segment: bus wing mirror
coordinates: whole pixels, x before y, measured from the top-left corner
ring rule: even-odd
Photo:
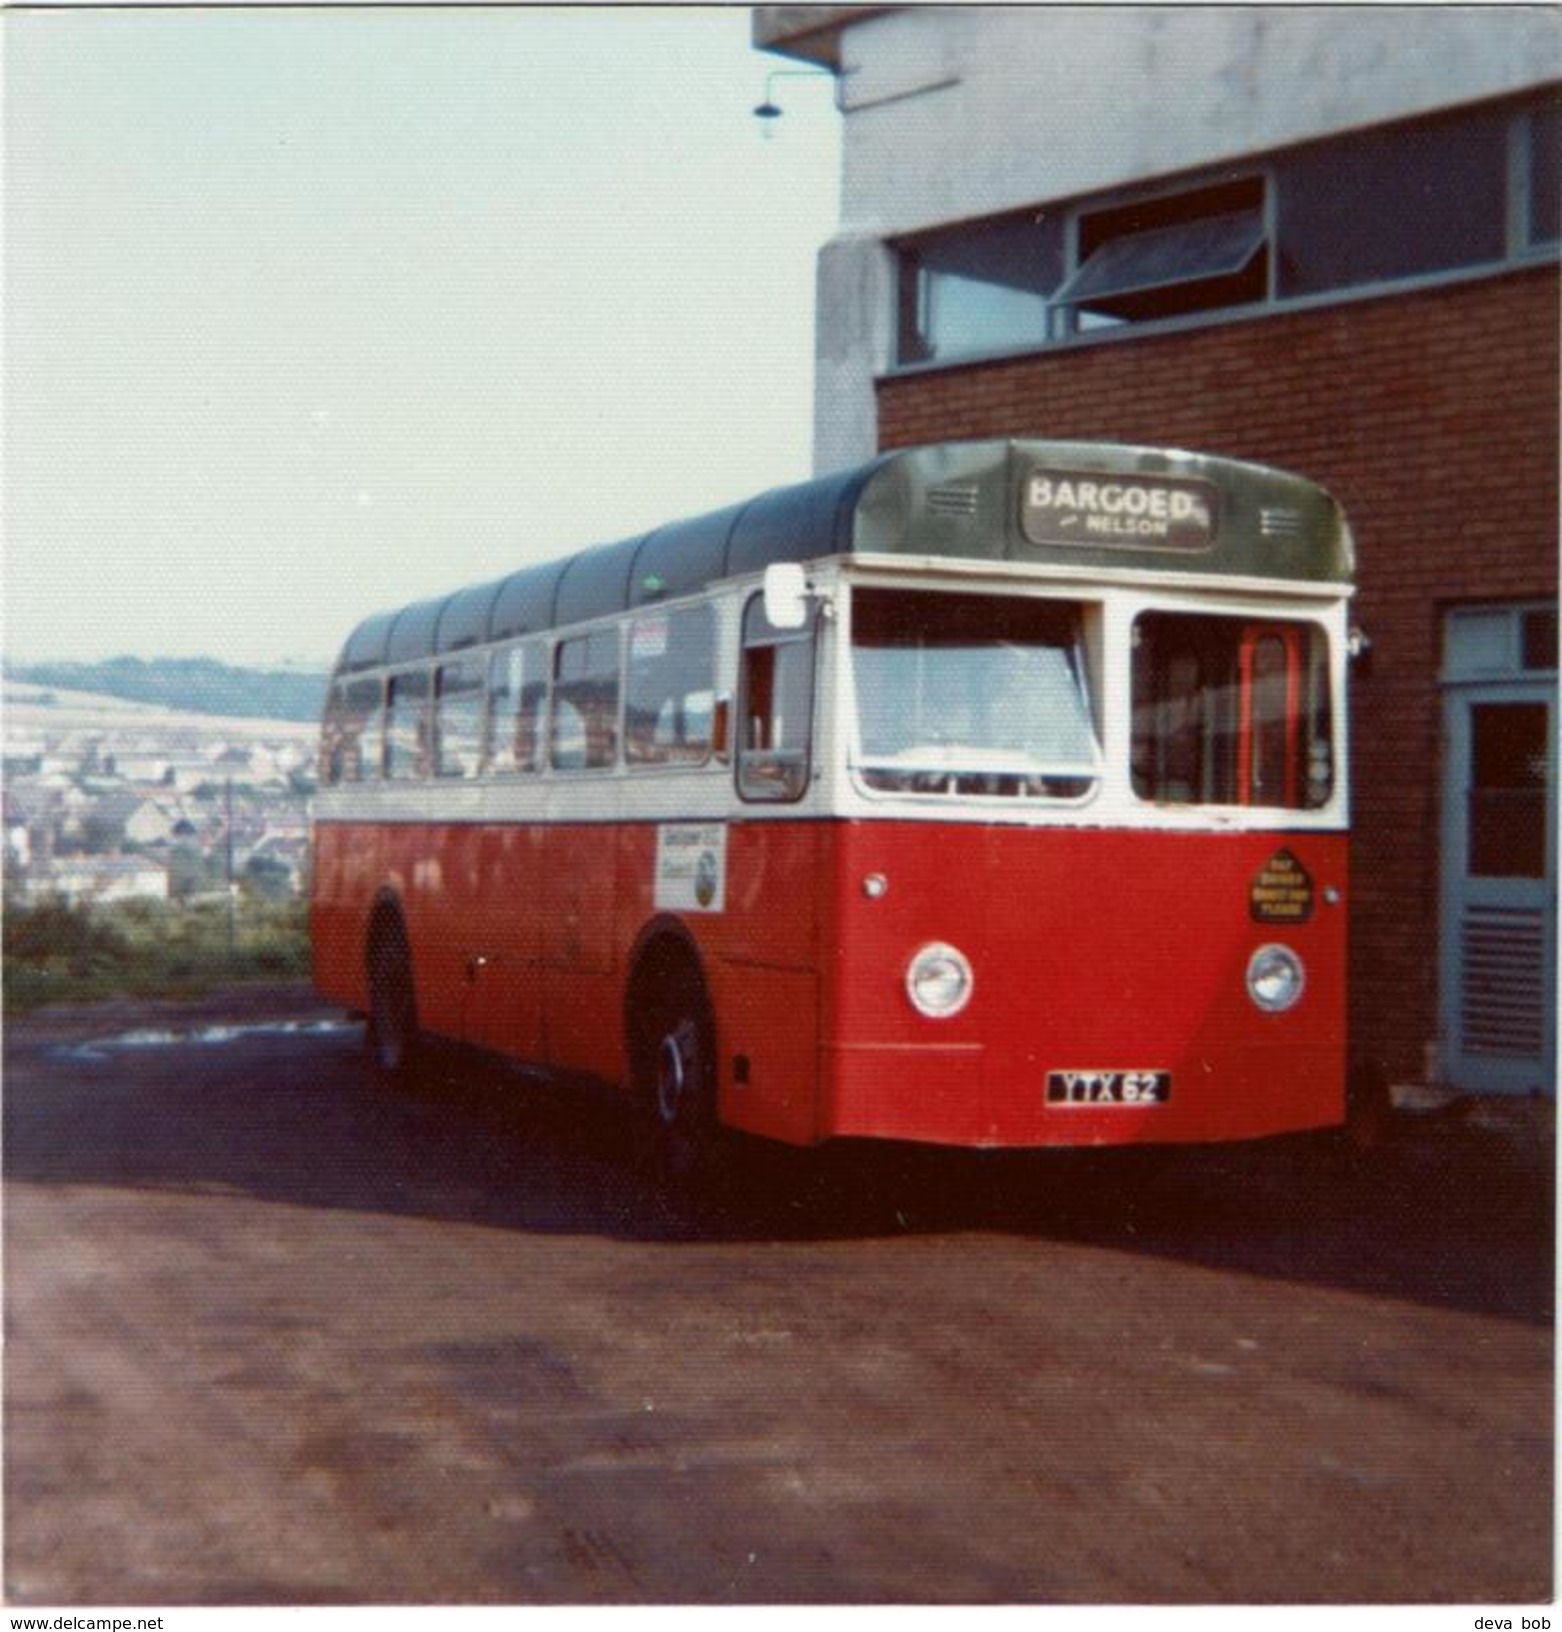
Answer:
[[[780,630],[802,629],[808,618],[809,585],[802,566],[794,562],[773,562],[766,567],[763,582],[763,607],[766,619],[773,628]]]

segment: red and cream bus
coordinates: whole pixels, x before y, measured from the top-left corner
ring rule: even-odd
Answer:
[[[364,1015],[379,1065],[397,1075],[431,1036],[622,1084],[667,1150],[698,1152],[722,1126],[801,1146],[847,1135],[995,1148],[1237,1139],[1339,1123],[1344,1113],[1347,850],[1345,691],[1353,545],[1342,512],[1318,486],[1268,468],[1174,451],[1025,440],[923,447],[369,619],[350,635],[332,678],[323,731],[311,902],[316,984]]]

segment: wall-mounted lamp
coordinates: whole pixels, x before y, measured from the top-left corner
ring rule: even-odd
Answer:
[[[753,116],[763,121],[773,121],[779,119],[785,111],[774,100],[772,89],[773,83],[779,77],[835,77],[828,69],[775,69],[766,74],[763,99],[752,110]]]

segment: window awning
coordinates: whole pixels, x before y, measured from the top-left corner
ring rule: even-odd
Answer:
[[[1268,234],[1263,212],[1256,208],[1188,220],[1113,237],[1100,245],[1054,295],[1054,304],[1088,308],[1123,317],[1149,316],[1163,302],[1162,291],[1181,293],[1170,301],[1170,309],[1200,306],[1199,292],[1208,287],[1212,294],[1251,270],[1267,243]]]

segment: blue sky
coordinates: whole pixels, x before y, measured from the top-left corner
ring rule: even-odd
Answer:
[[[15,12],[6,13],[5,653],[12,658],[211,654],[234,662],[329,661],[350,626],[367,613],[807,476],[811,436],[814,257],[837,220],[839,128],[828,77],[776,81],[787,115],[769,128],[749,115],[778,59],[752,51],[747,7]]]

